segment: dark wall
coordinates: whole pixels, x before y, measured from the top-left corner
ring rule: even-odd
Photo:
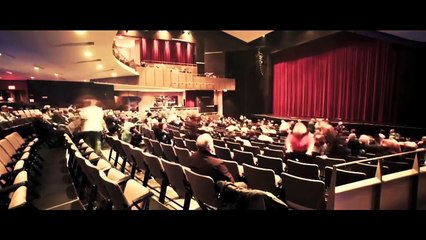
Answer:
[[[227,51],[246,50],[251,48],[249,44],[236,38],[229,35],[221,31],[194,31],[193,33],[199,47],[196,47],[196,55],[197,61],[201,61],[206,64],[198,66],[198,73],[202,74],[206,72],[213,72],[217,76],[224,76],[226,72],[225,68],[226,62],[226,58],[225,56]],[[202,54],[198,51],[202,49]]]
[[[260,38],[250,43],[251,47],[261,46],[265,46],[270,53],[275,53],[279,51],[309,42],[313,40],[325,37],[339,32],[341,31],[323,31],[310,30],[306,31],[275,31],[268,34],[263,38]]]
[[[226,63],[225,54],[224,52],[214,52],[216,53],[206,54],[204,58],[205,64],[205,68],[204,72],[214,73],[214,75],[219,76],[224,76],[225,74],[225,67]],[[200,72],[198,73],[203,73],[201,72]]]
[[[426,48],[410,47],[395,45],[394,48],[398,55],[397,72],[397,83],[399,84],[397,88],[398,92],[397,96],[398,98],[398,106],[394,106],[399,109],[397,119],[399,125],[413,126],[426,128],[426,124],[423,117],[424,111],[424,100],[426,85],[426,73],[425,69],[426,65]]]
[[[67,107],[72,104],[79,104],[83,100],[89,98],[94,98],[100,101],[104,108],[115,108],[114,97],[114,89],[112,85],[95,84],[91,82],[74,82],[52,81],[28,81],[28,86],[29,98],[33,98],[37,107],[42,107],[45,105],[50,105],[53,107]],[[43,98],[44,95],[48,98]]]
[[[237,117],[240,115],[247,115],[253,113],[263,113],[264,111],[263,107],[265,99],[269,96],[263,96],[264,83],[262,82],[262,78],[259,74],[256,67],[256,50],[249,51],[228,52],[226,55],[226,77],[235,78],[236,90],[232,91],[224,92],[223,99],[223,112],[225,116]]]

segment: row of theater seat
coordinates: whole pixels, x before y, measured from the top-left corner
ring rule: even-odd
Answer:
[[[152,195],[150,190],[120,171],[115,168],[107,161],[100,157],[82,140],[75,144],[69,136],[65,134],[67,149],[67,158],[70,171],[80,196],[87,200],[87,209],[112,209],[117,210],[130,209],[134,210],[138,209],[143,210],[147,209],[149,205],[148,203]]]
[[[148,179],[152,176],[156,182],[160,185],[160,194],[159,201],[165,204],[166,198],[171,200],[179,204],[183,204],[183,209],[197,209],[198,205],[202,209],[221,209],[220,199],[216,189],[215,183],[211,177],[198,174],[190,170],[187,165],[179,161],[170,160],[161,155],[160,157],[153,154],[152,150],[157,149],[157,153],[162,150],[162,146],[170,151],[175,160],[177,159],[174,149],[180,150],[176,147],[174,148],[170,145],[161,143],[161,145],[155,140],[145,138],[145,143],[147,148],[147,152],[142,151],[142,149],[135,147],[112,137],[106,135],[106,140],[111,147],[110,158],[112,155],[112,151],[116,151],[116,161],[118,156],[122,156],[124,165],[128,162],[135,168],[141,169],[144,173],[145,177],[144,181],[144,185],[148,184]],[[268,202],[275,202],[277,207],[286,208],[286,205],[275,197],[263,191],[247,190],[246,194],[250,196],[257,196],[262,199],[273,199]],[[263,200],[250,205],[252,209],[264,209]],[[180,149],[184,152],[186,157],[189,157],[190,152],[186,149]],[[168,187],[172,187],[177,196],[172,195],[172,191],[168,191]],[[194,203],[192,196],[193,194],[198,204]],[[239,190],[242,195],[244,191]],[[256,191],[255,195],[252,191]],[[157,146],[153,148],[152,145]]]
[[[40,161],[44,161],[37,152],[41,142],[36,138],[32,140],[25,140],[18,132],[13,132],[0,141],[0,183],[1,187],[0,192],[1,205],[5,208],[11,209],[26,208],[34,208],[31,203],[31,200],[39,196],[32,187],[38,183],[34,177],[34,173],[40,176],[40,172],[38,169],[41,165]]]

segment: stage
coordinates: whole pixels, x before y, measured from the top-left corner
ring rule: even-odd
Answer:
[[[349,130],[353,128],[357,130],[357,135],[363,134],[367,134],[371,135],[376,134],[382,129],[385,130],[385,133],[388,134],[390,129],[394,129],[404,137],[410,137],[415,140],[421,140],[422,136],[426,136],[426,128],[422,128],[405,126],[389,125],[383,124],[379,124],[363,122],[348,122],[341,120],[347,129]],[[269,114],[252,114],[251,119],[255,120],[264,118],[269,120],[273,120],[275,124],[280,124],[281,120],[290,121],[297,121],[300,119],[303,123],[307,124],[312,118],[321,118],[319,117],[309,117],[311,118],[303,117],[282,117],[277,115]],[[329,122],[335,127],[340,120],[330,119]]]

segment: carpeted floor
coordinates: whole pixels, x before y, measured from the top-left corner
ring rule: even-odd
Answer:
[[[40,210],[75,210],[84,209],[79,200],[66,164],[65,153],[65,149],[61,146],[56,148],[44,148],[39,151],[40,155],[46,160],[42,164],[40,171],[43,174],[36,179],[41,183],[35,189],[41,197],[33,201],[33,205]]]

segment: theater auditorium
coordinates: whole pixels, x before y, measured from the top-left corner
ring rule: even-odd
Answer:
[[[250,30],[202,31],[198,30],[123,30],[27,31],[0,31],[0,210],[164,210],[271,210],[426,210],[426,127],[422,114],[426,74],[426,31]]]

